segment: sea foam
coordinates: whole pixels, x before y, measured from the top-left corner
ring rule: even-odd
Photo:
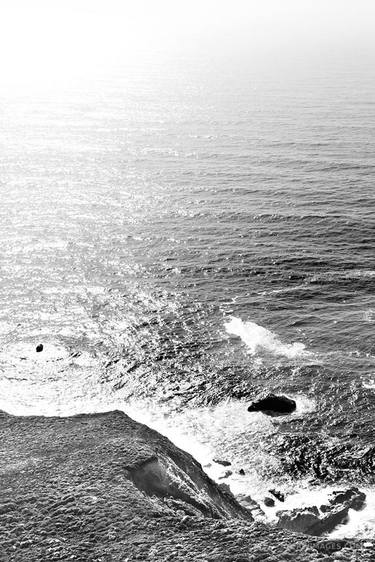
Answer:
[[[255,355],[258,351],[265,351],[275,355],[284,356],[290,358],[294,358],[306,354],[305,345],[299,342],[295,342],[291,344],[283,344],[275,333],[251,321],[244,322],[240,318],[232,317],[229,321],[225,323],[225,328],[228,334],[239,336],[249,349],[251,354]]]

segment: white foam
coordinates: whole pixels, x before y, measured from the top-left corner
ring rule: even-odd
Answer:
[[[339,526],[330,534],[331,538],[339,539],[344,538],[370,538],[375,539],[375,492],[374,488],[365,488],[359,487],[366,495],[366,503],[363,509],[359,511],[356,511],[352,509],[349,510],[349,519],[347,523]]]
[[[370,378],[368,379],[362,383],[363,387],[367,389],[375,389],[375,378]]]
[[[289,344],[282,343],[276,334],[265,328],[251,321],[243,322],[240,318],[232,317],[229,321],[225,323],[225,328],[228,334],[237,335],[246,344],[249,349],[251,354],[254,355],[261,351],[265,351],[274,355],[284,356],[292,359],[307,354],[304,343],[296,342]]]
[[[373,309],[369,309],[365,311],[364,311],[363,315],[363,319],[367,322],[373,322],[375,317],[375,310]]]
[[[316,402],[313,398],[302,395],[296,395],[290,394],[290,398],[294,399],[296,403],[296,411],[290,415],[294,416],[298,416],[302,415],[306,413],[310,413],[316,410]]]

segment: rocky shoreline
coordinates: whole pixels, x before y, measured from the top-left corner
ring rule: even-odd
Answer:
[[[0,513],[0,560],[6,562],[88,561],[93,562],[128,561],[200,561],[243,562],[292,560],[303,562],[319,560],[375,561],[375,549],[369,542],[357,540],[334,541],[321,537],[315,537],[254,521],[251,509],[246,509],[246,503],[237,501],[226,485],[219,485],[209,478],[195,459],[155,431],[133,420],[119,410],[102,414],[80,415],[66,418],[29,416],[19,417],[0,413],[1,454],[0,458],[1,484]],[[311,512],[309,521],[318,514]],[[288,522],[284,527],[294,529]]]

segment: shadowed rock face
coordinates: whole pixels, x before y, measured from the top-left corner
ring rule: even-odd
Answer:
[[[284,560],[286,555],[298,562],[319,560],[327,545],[324,541],[305,536],[294,535],[292,542],[286,531],[254,523],[250,511],[238,503],[227,488],[212,482],[193,458],[173,445],[169,440],[120,412],[111,412],[106,414],[84,415],[66,418],[20,417],[0,415],[0,562],[43,562],[64,561],[95,562],[172,561],[247,562]],[[360,542],[350,542],[349,552],[360,554],[363,561],[370,560],[368,549]]]
[[[348,507],[343,507],[320,517],[317,508],[312,508],[296,509],[279,513],[279,524],[282,528],[301,533],[305,533],[309,535],[318,536],[330,532],[338,525],[345,522],[348,516]]]

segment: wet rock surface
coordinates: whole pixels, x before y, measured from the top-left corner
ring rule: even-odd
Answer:
[[[248,412],[261,412],[268,415],[272,416],[283,415],[290,413],[296,410],[296,402],[288,397],[281,395],[278,396],[272,393],[262,396],[261,396],[251,403],[248,408]]]
[[[357,487],[353,487],[349,489],[344,491],[334,491],[329,498],[329,506],[336,506],[342,504],[347,506],[355,510],[360,510],[364,507],[366,499],[366,495],[363,491],[362,493]],[[328,506],[323,506],[325,510]]]
[[[320,510],[315,506],[299,509],[278,512],[279,520],[279,525],[283,528],[316,536],[320,536],[331,531],[340,524],[346,523],[349,513],[349,509],[359,510],[363,508],[366,500],[366,495],[355,487],[342,491],[335,491],[328,499],[328,504],[320,506]]]
[[[274,499],[269,497],[265,497],[263,501],[266,506],[269,507],[273,507],[275,505],[275,501]]]
[[[279,520],[279,524],[282,528],[301,533],[305,533],[309,535],[318,536],[331,532],[336,526],[346,521],[348,516],[348,507],[337,508],[321,516],[315,505],[314,507],[298,509],[282,512],[278,512]]]
[[[285,494],[279,491],[274,489],[270,489],[269,492],[271,494],[275,497],[278,501],[283,502],[285,501]]]
[[[374,561],[374,550],[363,541],[343,541],[339,544],[303,535],[292,535],[283,529],[254,522],[250,510],[235,500],[228,486],[215,484],[206,476],[201,467],[190,455],[180,450],[164,437],[120,412],[111,412],[106,414],[84,415],[65,418],[17,417],[0,414],[0,482],[0,560],[6,562],[34,562],[71,561],[88,562],[177,561],[242,562],[294,560],[298,562],[321,560],[334,560],[332,552],[345,555],[345,560]],[[251,503],[252,499],[246,496],[243,503]]]
[[[227,467],[231,465],[231,462],[227,461],[228,460],[217,459],[213,459],[213,463],[214,462],[217,464],[219,464],[225,467]]]

